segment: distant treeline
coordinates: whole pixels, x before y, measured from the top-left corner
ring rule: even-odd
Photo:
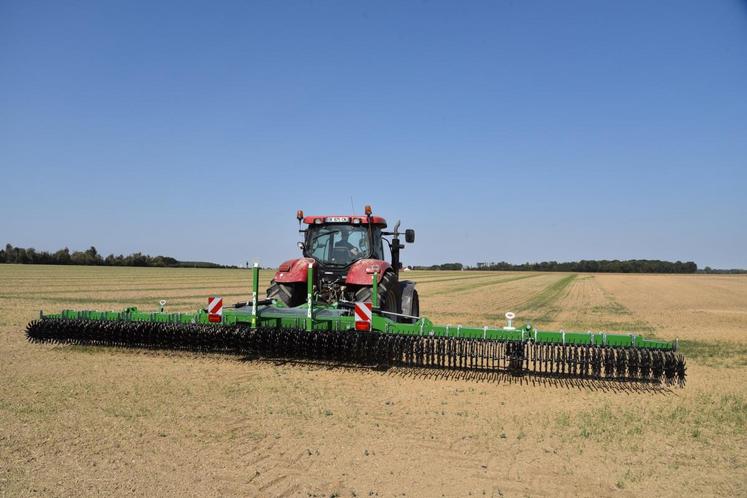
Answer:
[[[429,271],[438,270],[461,270],[467,268],[463,264],[459,263],[445,263],[445,264],[426,266],[410,266],[411,269],[416,270],[431,270]]]
[[[695,273],[697,269],[697,264],[691,261],[687,262],[678,261],[674,262],[657,260],[582,260],[571,262],[560,262],[552,261],[514,265],[506,262],[492,263],[478,263],[476,270],[547,271],[593,272],[626,273]]]
[[[534,263],[514,264],[503,262],[478,263],[476,267],[465,266],[460,263],[450,263],[428,266],[416,266],[411,268],[426,270],[459,270],[496,271],[516,271],[583,272],[634,273],[695,273],[698,269],[696,263],[691,262],[652,260],[583,260],[571,262],[561,262],[551,261]]]
[[[70,251],[67,247],[52,253],[45,251],[38,251],[33,248],[26,248],[14,247],[10,244],[6,244],[5,248],[0,250],[0,263],[25,264],[81,265],[117,266],[154,267],[182,267],[221,268],[225,266],[207,262],[184,262],[168,256],[152,256],[136,253],[125,256],[111,254],[105,257],[98,253],[97,249],[93,246],[84,251]]]
[[[698,273],[715,274],[743,274],[747,273],[747,269],[715,269],[707,266],[703,269],[698,271]]]

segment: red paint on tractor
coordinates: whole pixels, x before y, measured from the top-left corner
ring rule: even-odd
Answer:
[[[353,263],[353,264],[348,271],[347,276],[345,281],[346,285],[364,285],[368,286],[372,285],[372,279],[374,271],[377,271],[379,280],[380,280],[385,272],[392,268],[391,264],[383,260],[371,259],[363,259]],[[378,266],[378,270],[374,268]]]
[[[289,260],[284,262],[279,266],[279,270],[275,273],[274,280],[279,283],[289,283],[306,282],[308,266],[311,263],[316,270],[318,263],[314,259],[310,258],[296,258],[298,259]]]

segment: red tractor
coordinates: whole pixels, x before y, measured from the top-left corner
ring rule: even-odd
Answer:
[[[332,304],[338,302],[371,302],[373,273],[378,275],[379,307],[382,313],[402,321],[410,321],[419,316],[419,300],[414,281],[399,281],[400,261],[400,250],[406,247],[399,241],[399,221],[392,231],[385,231],[387,224],[384,218],[372,215],[370,206],[365,206],[365,215],[329,216],[304,216],[303,211],[296,212],[300,227],[303,222],[307,228],[298,230],[304,234],[304,242],[299,242],[303,257],[282,262],[267,292],[267,296],[292,308],[305,303],[307,298],[307,270],[310,263],[313,267],[314,286],[318,301]],[[414,230],[406,229],[405,242],[413,244],[415,237]],[[384,241],[388,246],[391,257],[391,263],[385,260]],[[391,241],[384,237],[391,236]]]

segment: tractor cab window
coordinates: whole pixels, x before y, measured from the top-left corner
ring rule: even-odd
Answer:
[[[322,263],[345,266],[359,259],[371,257],[372,253],[370,246],[368,228],[364,226],[338,225],[327,225],[317,226],[311,225],[307,233],[308,240],[307,247],[308,255]],[[374,247],[373,254],[380,252]]]

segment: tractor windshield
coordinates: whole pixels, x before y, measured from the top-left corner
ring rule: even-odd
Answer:
[[[359,259],[370,257],[372,253],[370,246],[368,226],[336,225],[310,225],[307,232],[306,254],[323,264],[346,266]],[[379,253],[375,247],[373,253]]]

